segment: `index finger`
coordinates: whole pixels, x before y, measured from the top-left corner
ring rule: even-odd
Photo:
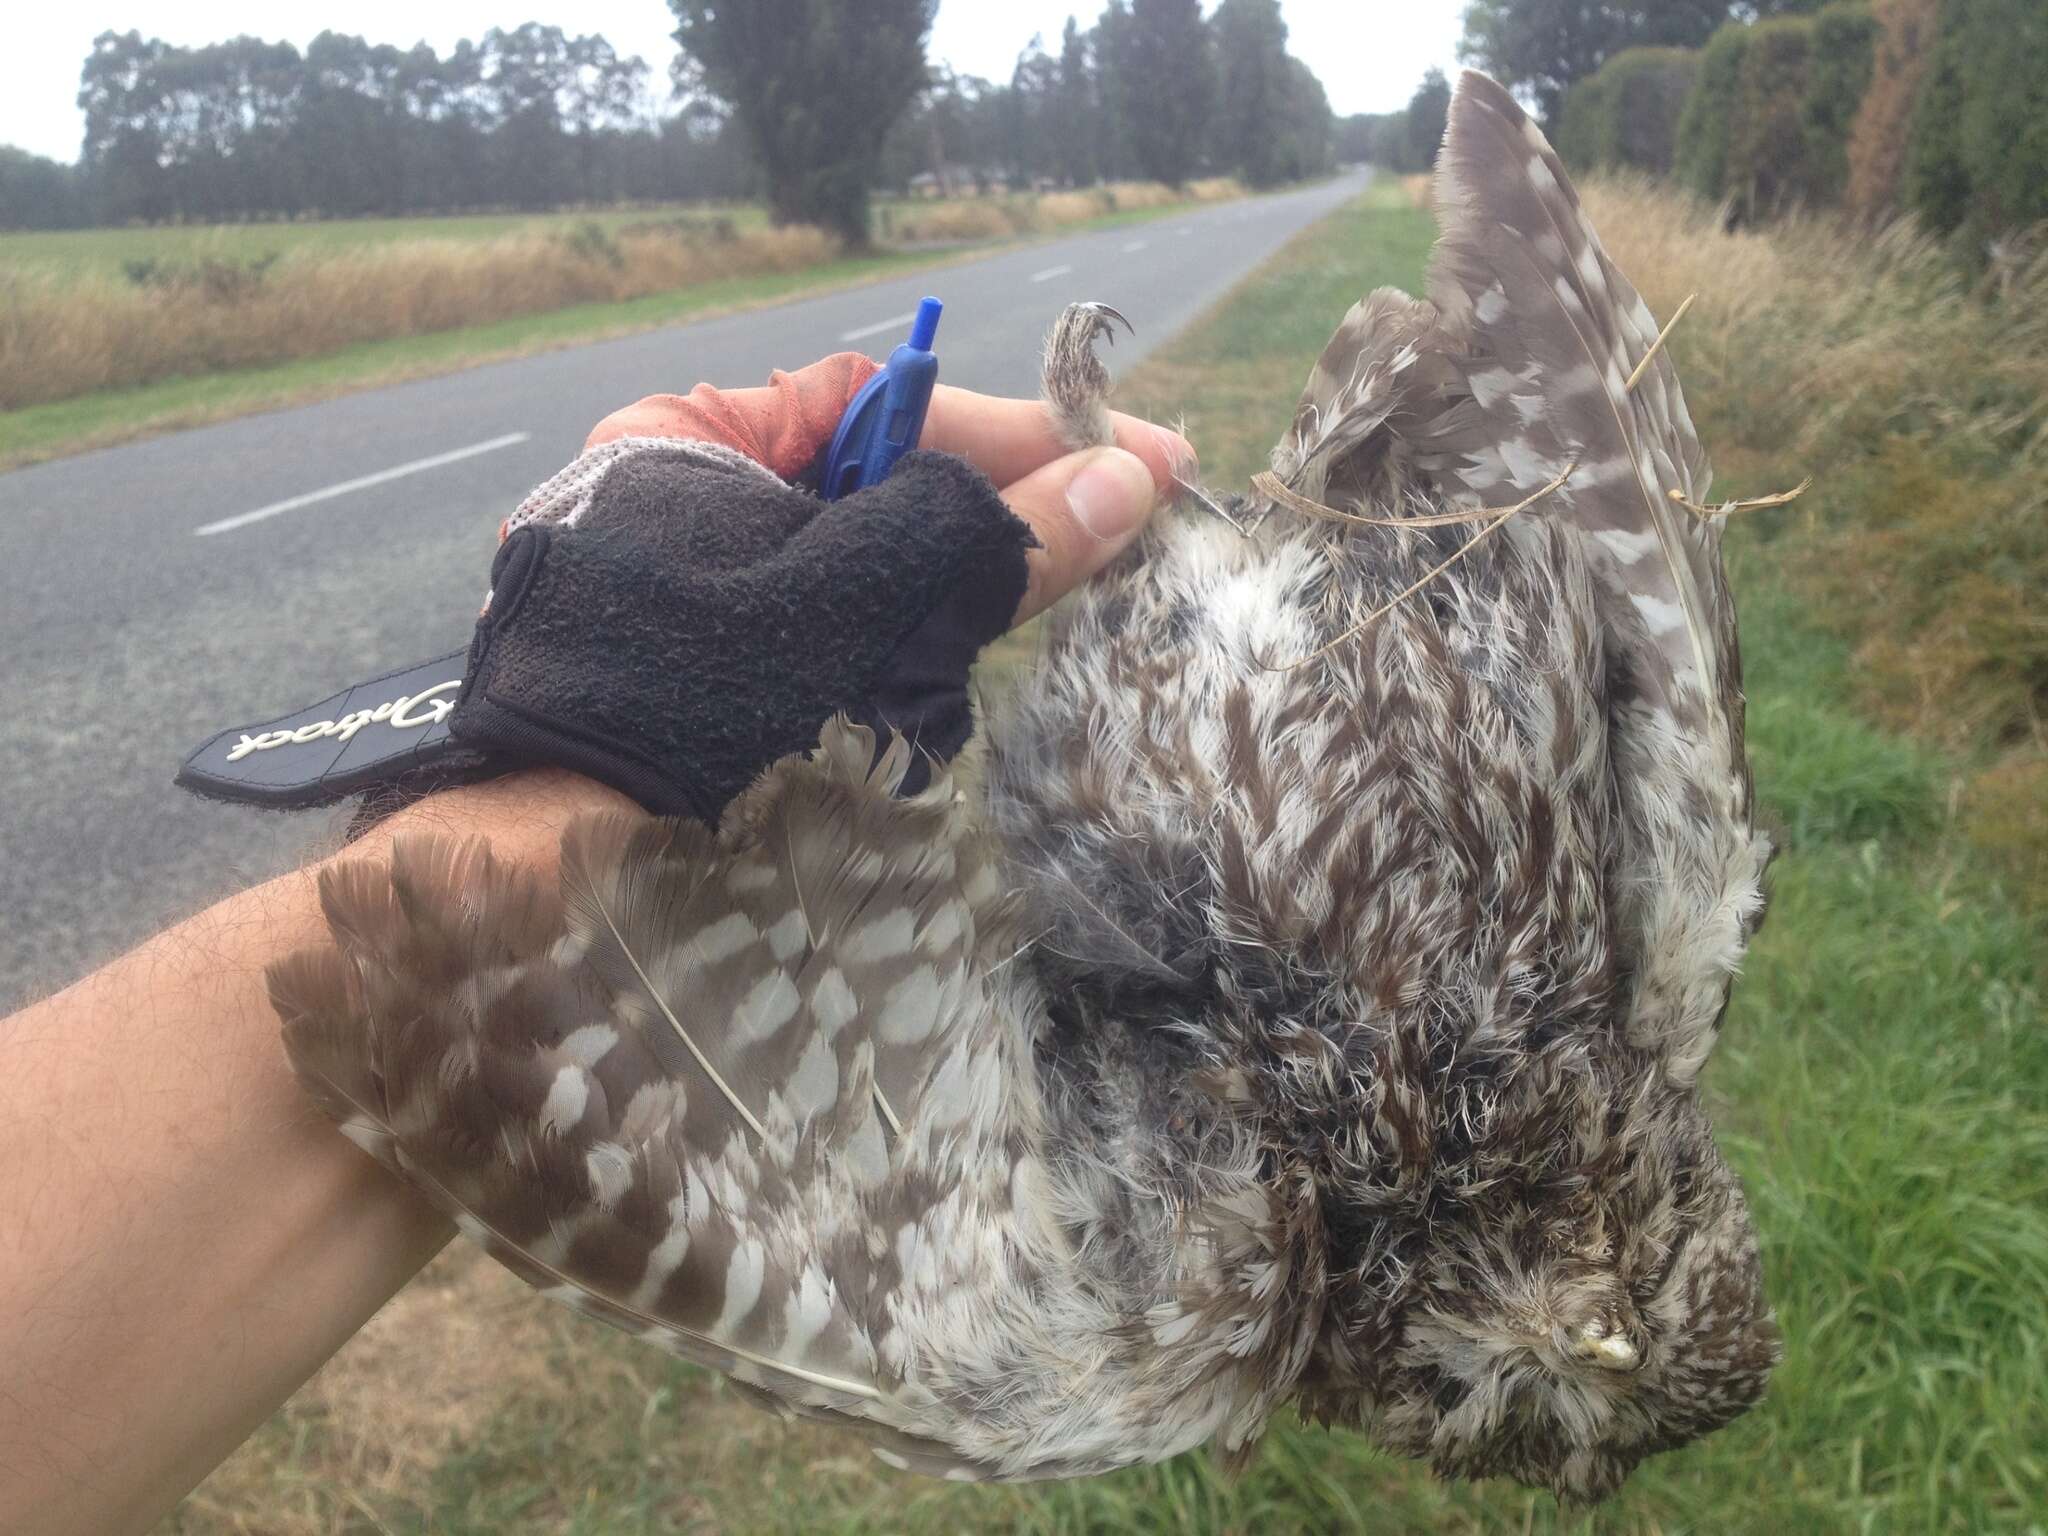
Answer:
[[[1056,437],[1047,408],[1040,401],[991,396],[943,384],[934,387],[918,446],[955,454],[968,459],[999,487],[1011,485],[1073,450]],[[1176,477],[1191,477],[1196,454],[1183,436],[1166,428],[1120,412],[1111,412],[1116,444],[1144,461],[1161,493],[1167,492]]]

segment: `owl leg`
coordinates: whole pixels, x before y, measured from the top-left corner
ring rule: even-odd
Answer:
[[[1042,371],[1042,391],[1060,441],[1071,451],[1111,444],[1115,438],[1107,401],[1112,389],[1111,375],[1094,351],[1096,339],[1106,337],[1112,342],[1116,323],[1135,334],[1128,320],[1117,310],[1103,303],[1081,302],[1066,307],[1047,338]]]
[[[1067,306],[1047,338],[1041,377],[1041,389],[1059,439],[1070,452],[1114,443],[1114,428],[1107,403],[1112,387],[1111,375],[1094,351],[1097,338],[1113,340],[1116,323],[1136,334],[1128,319],[1108,304],[1089,301]],[[1249,531],[1245,523],[1193,483],[1193,457],[1171,466],[1173,492],[1191,499],[1244,535]]]

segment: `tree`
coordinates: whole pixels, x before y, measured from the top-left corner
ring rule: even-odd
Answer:
[[[1118,132],[1128,144],[1140,175],[1178,187],[1197,171],[1214,98],[1215,70],[1208,33],[1197,0],[1133,0],[1127,12],[1113,3],[1104,13],[1103,26],[1114,24],[1105,61],[1116,82]]]
[[[1933,67],[1923,86],[1915,114],[1907,172],[1908,196],[1929,225],[1943,232],[1958,231],[1971,254],[1979,256],[2000,233],[2048,219],[2048,17],[2038,0],[1950,0],[1943,6]]]
[[[1339,161],[1346,164],[1360,164],[1374,159],[1375,114],[1355,113],[1338,120],[1334,126],[1334,153]]]
[[[1275,128],[1278,150],[1275,163],[1281,180],[1296,180],[1328,172],[1334,164],[1335,119],[1322,83],[1303,61],[1288,55],[1278,118]]]
[[[1217,105],[1212,124],[1212,144],[1218,165],[1233,167],[1252,186],[1270,186],[1289,176],[1283,130],[1291,86],[1286,49],[1287,30],[1277,0],[1223,0],[1210,21],[1220,66]]]
[[[121,34],[109,31],[98,34],[83,67],[77,103],[87,119],[81,161],[113,218],[159,219],[170,211],[163,167],[162,90],[157,74],[168,48],[156,39],[145,42],[136,30]]]
[[[77,169],[11,146],[0,145],[0,229],[46,229],[79,227],[89,221],[90,212]]]
[[[1698,47],[1731,15],[1731,0],[1493,0],[1470,0],[1464,12],[1460,57],[1486,70],[1510,89],[1526,92],[1536,100],[1546,128],[1554,131],[1560,124],[1565,93],[1575,81],[1591,76],[1612,55],[1628,48],[1647,46]],[[1779,9],[1767,0],[1762,9]]]
[[[1812,55],[1806,92],[1801,108],[1802,126],[1807,143],[1810,189],[1815,199],[1831,203],[1840,199],[1848,180],[1848,142],[1852,126],[1872,78],[1876,22],[1870,7],[1858,0],[1834,0],[1814,15]]]
[[[1740,107],[1744,58],[1751,28],[1732,23],[1716,32],[1703,50],[1694,88],[1679,119],[1675,166],[1677,179],[1707,200],[1720,200],[1726,187],[1730,139]]]
[[[1740,99],[1729,133],[1724,189],[1738,198],[1752,218],[1812,200],[1814,185],[1802,112],[1813,61],[1813,22],[1802,15],[1783,15],[1753,26],[1742,59]]]
[[[1443,70],[1429,69],[1407,106],[1404,121],[1406,156],[1402,169],[1421,170],[1433,167],[1447,126],[1451,89]]]
[[[1941,0],[1880,0],[1875,12],[1879,30],[1874,51],[1872,77],[1849,133],[1847,203],[1854,215],[1873,220],[1889,216],[1897,206],[1914,110],[1922,79],[1933,59]]]
[[[770,214],[777,223],[821,223],[857,247],[869,242],[868,207],[887,133],[926,81],[925,42],[936,13],[937,0],[747,0],[743,5],[714,0],[669,0],[679,24],[675,39],[701,66],[710,89],[732,103],[765,173]]]
[[[1573,84],[1567,96],[1556,141],[1559,153],[1574,168],[1631,167],[1664,176],[1672,169],[1679,118],[1694,84],[1699,55],[1693,49],[1628,49],[1611,57],[1593,76]]]
[[[1060,177],[1075,187],[1092,184],[1100,174],[1099,138],[1102,132],[1102,106],[1088,42],[1074,17],[1068,16],[1063,33],[1050,131],[1054,164]]]
[[[1054,172],[1052,120],[1059,87],[1059,65],[1045,52],[1041,36],[1034,35],[1018,58],[1002,102],[1003,161],[1024,183]]]

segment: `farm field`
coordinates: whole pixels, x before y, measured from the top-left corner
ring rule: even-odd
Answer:
[[[133,261],[193,263],[209,259],[244,263],[272,255],[321,254],[419,240],[474,241],[567,232],[592,223],[613,236],[635,225],[683,221],[708,227],[723,219],[736,229],[765,228],[767,214],[759,205],[690,203],[531,214],[512,213],[239,223],[212,225],[159,225],[70,230],[0,232],[0,271],[41,271],[68,277],[122,277],[124,264]]]
[[[346,391],[836,286],[1044,232],[1126,224],[1244,193],[1235,181],[1214,178],[1176,190],[1154,183],[1117,183],[1079,191],[877,203],[875,247],[852,253],[809,226],[771,227],[756,205],[703,205],[551,215],[341,221],[0,234],[0,468]]]
[[[1580,1512],[1508,1486],[1445,1486],[1350,1435],[1283,1422],[1245,1477],[1229,1483],[1203,1455],[1079,1484],[971,1489],[891,1473],[849,1438],[767,1418],[709,1377],[540,1301],[465,1248],[447,1253],[165,1522],[162,1536],[683,1531],[1377,1533],[2042,1533],[2048,1488],[2048,1026],[2043,1017],[2042,913],[2024,833],[2034,759],[1995,724],[2014,685],[1994,655],[1965,661],[1943,619],[1898,600],[1867,546],[1913,555],[1918,586],[1966,607],[1956,574],[2025,580],[2031,553],[1995,499],[2025,481],[2042,392],[2025,356],[2001,352],[1998,323],[1956,309],[1926,321],[1955,332],[1949,355],[1912,329],[1942,280],[1907,251],[1816,265],[1824,231],[1722,237],[1675,195],[1618,182],[1590,188],[1587,203],[1617,259],[1663,316],[1697,285],[1702,300],[1670,342],[1726,495],[1776,490],[1816,473],[1808,498],[1732,532],[1759,797],[1780,844],[1772,900],[1708,1077],[1718,1130],[1754,1205],[1788,1356],[1763,1407],[1701,1444],[1647,1463],[1611,1504]],[[1120,407],[1187,423],[1211,484],[1241,486],[1289,419],[1303,374],[1347,305],[1377,284],[1417,288],[1433,228],[1400,188],[1388,184],[1305,234],[1198,324],[1120,383]],[[1982,417],[1871,404],[1896,353],[1943,390],[1949,369],[1984,379]],[[1968,520],[1927,495],[1961,476],[1980,493]],[[1943,678],[1947,715],[1916,706],[1913,679]],[[1028,639],[993,657],[989,676],[1028,659]],[[1966,466],[1941,457],[1967,440]]]
[[[316,255],[420,240],[471,242],[526,236],[571,235],[592,225],[612,238],[650,226],[753,231],[768,227],[766,209],[752,202],[695,202],[535,213],[489,213],[434,216],[117,227],[76,230],[0,231],[0,280],[11,270],[60,276],[121,278],[128,262],[154,261],[188,265],[210,260],[244,264],[271,256]],[[880,246],[997,237],[1039,227],[1067,227],[1077,222],[1117,222],[1149,216],[1171,206],[1241,193],[1232,183],[1210,180],[1178,196],[1157,185],[1131,184],[1076,193],[987,195],[942,199],[878,196],[873,203],[874,238]]]

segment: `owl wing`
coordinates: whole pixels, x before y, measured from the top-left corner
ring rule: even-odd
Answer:
[[[1442,330],[1435,306],[1392,288],[1380,288],[1353,305],[1312,367],[1292,423],[1270,458],[1274,471],[1294,492],[1347,513],[1386,505],[1413,469],[1414,444],[1446,406],[1457,381],[1450,353],[1455,340]]]
[[[1442,234],[1430,267],[1429,292],[1446,329],[1458,337],[1459,396],[1428,426],[1430,472],[1448,496],[1472,504],[1511,504],[1572,467],[1545,514],[1585,530],[1590,563],[1608,593],[1634,610],[1660,664],[1644,666],[1644,688],[1694,729],[1720,737],[1730,763],[1741,759],[1739,661],[1732,653],[1732,613],[1720,560],[1719,525],[1692,517],[1671,496],[1700,504],[1712,478],[1668,351],[1653,351],[1660,328],[1640,296],[1609,258],[1561,163],[1536,124],[1497,83],[1469,70],[1460,81],[1437,171],[1435,198]]]
[[[738,834],[637,815],[584,818],[564,838],[559,892],[496,862],[481,841],[397,840],[388,864],[365,860],[323,873],[320,896],[336,942],[274,966],[270,984],[292,1063],[313,1095],[351,1137],[451,1216],[461,1230],[544,1294],[708,1366],[800,1412],[861,1420],[900,1460],[944,1471],[959,1460],[919,1432],[936,1422],[888,1341],[892,1291],[911,1252],[894,1235],[919,1231],[948,1187],[930,1152],[1002,1070],[994,1030],[976,1027],[977,971],[1004,930],[993,872],[957,817],[944,779],[918,797],[891,798],[908,760],[900,743],[875,764],[868,732],[834,725],[813,758],[785,760],[753,794],[758,824]],[[893,1145],[909,1124],[930,1141],[908,1155]]]
[[[1565,478],[1528,513],[1574,531],[1595,585],[1610,705],[1613,778],[1625,812],[1624,932],[1631,934],[1638,997],[1630,1027],[1642,1043],[1664,1048],[1674,1075],[1688,1079],[1704,1061],[1744,942],[1762,908],[1760,878],[1769,843],[1753,831],[1734,609],[1721,559],[1719,522],[1695,517],[1673,498],[1700,505],[1711,476],[1672,363],[1648,307],[1607,255],[1561,163],[1537,126],[1496,82],[1468,70],[1455,91],[1433,189],[1441,235],[1429,266],[1427,302],[1384,289],[1354,307],[1317,364],[1274,467],[1300,491],[1341,508],[1363,488],[1382,514],[1405,511],[1404,496],[1429,493],[1460,506],[1506,508]]]

